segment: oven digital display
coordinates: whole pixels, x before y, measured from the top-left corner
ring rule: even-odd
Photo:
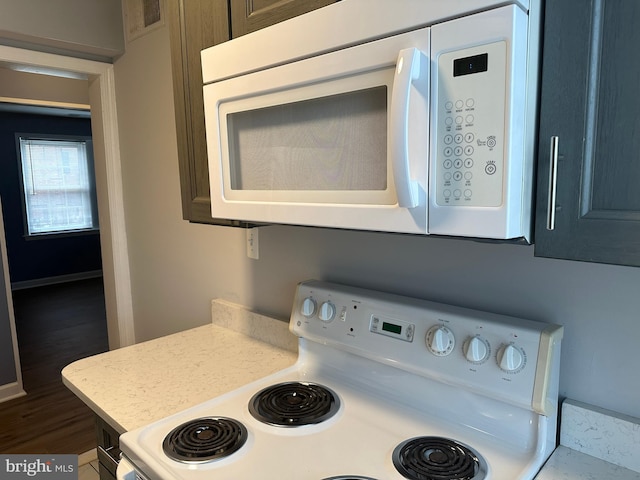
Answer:
[[[405,321],[377,314],[372,314],[370,320],[369,330],[373,333],[379,334],[394,338],[408,342],[412,342],[415,329],[415,325]]]
[[[400,335],[402,331],[402,327],[398,325],[392,324],[387,322],[383,322],[382,325],[382,330],[393,333]]]

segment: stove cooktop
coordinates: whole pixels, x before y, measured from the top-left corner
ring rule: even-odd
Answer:
[[[470,480],[486,478],[487,467],[483,457],[471,448],[457,441],[441,437],[421,436],[404,441],[395,448],[392,455],[393,466],[406,478],[420,480],[425,478]],[[337,413],[339,403],[337,395],[324,386],[307,382],[284,382],[267,387],[256,394],[249,401],[249,411],[256,420],[277,427],[293,427],[321,423]],[[212,462],[231,456],[247,442],[247,430],[241,422],[227,417],[204,417],[185,422],[171,431],[163,440],[163,450],[169,458],[187,464],[195,465],[206,462]]]
[[[350,479],[531,480],[555,446],[555,412],[553,405],[557,381],[560,327],[521,320],[319,282],[305,282],[299,286],[289,327],[301,337],[299,359],[294,366],[229,393],[122,436],[120,445],[125,458],[118,480],[126,480],[126,468],[131,464],[140,477],[150,480],[199,480],[264,478],[326,480]],[[503,360],[508,345],[515,347],[524,358]],[[482,353],[482,346],[469,344],[476,337],[490,352],[482,362],[473,359]],[[186,440],[181,439],[175,456],[169,440],[181,436],[186,429]],[[193,452],[193,442],[203,444],[204,456]],[[447,331],[433,331],[443,326]]]

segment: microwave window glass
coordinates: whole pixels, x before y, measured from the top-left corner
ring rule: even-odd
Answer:
[[[373,88],[246,111],[227,114],[227,126],[230,158],[231,188],[236,190],[327,191],[374,191],[387,189],[387,86]]]

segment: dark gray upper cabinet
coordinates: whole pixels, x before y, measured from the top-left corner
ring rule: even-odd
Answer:
[[[258,2],[251,0],[229,0],[230,4],[231,20],[231,34],[233,38],[255,31],[285,20],[308,12],[336,2],[336,0],[262,0]]]
[[[637,51],[640,44],[640,3],[636,0],[548,0],[546,4],[544,34],[541,99],[537,199],[535,234],[535,255],[539,256],[615,264],[640,266],[640,56]],[[555,228],[551,230],[548,225],[550,174],[552,162],[551,137],[557,137],[558,150],[555,213]]]
[[[211,214],[202,86],[203,84],[200,61],[200,51],[204,48],[226,41],[230,38],[228,22],[228,0],[168,0],[167,5],[167,15],[170,34],[174,95],[183,213],[183,218],[194,222],[231,224],[224,221],[220,222],[212,219]]]

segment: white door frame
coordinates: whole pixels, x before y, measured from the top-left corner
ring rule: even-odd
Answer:
[[[92,116],[92,132],[94,148],[97,198],[100,224],[100,233],[108,333],[110,350],[135,343],[130,274],[122,188],[122,180],[113,65],[99,62],[4,46],[0,46],[0,63],[22,69],[26,66],[31,72],[68,74],[81,78],[87,78]]]

